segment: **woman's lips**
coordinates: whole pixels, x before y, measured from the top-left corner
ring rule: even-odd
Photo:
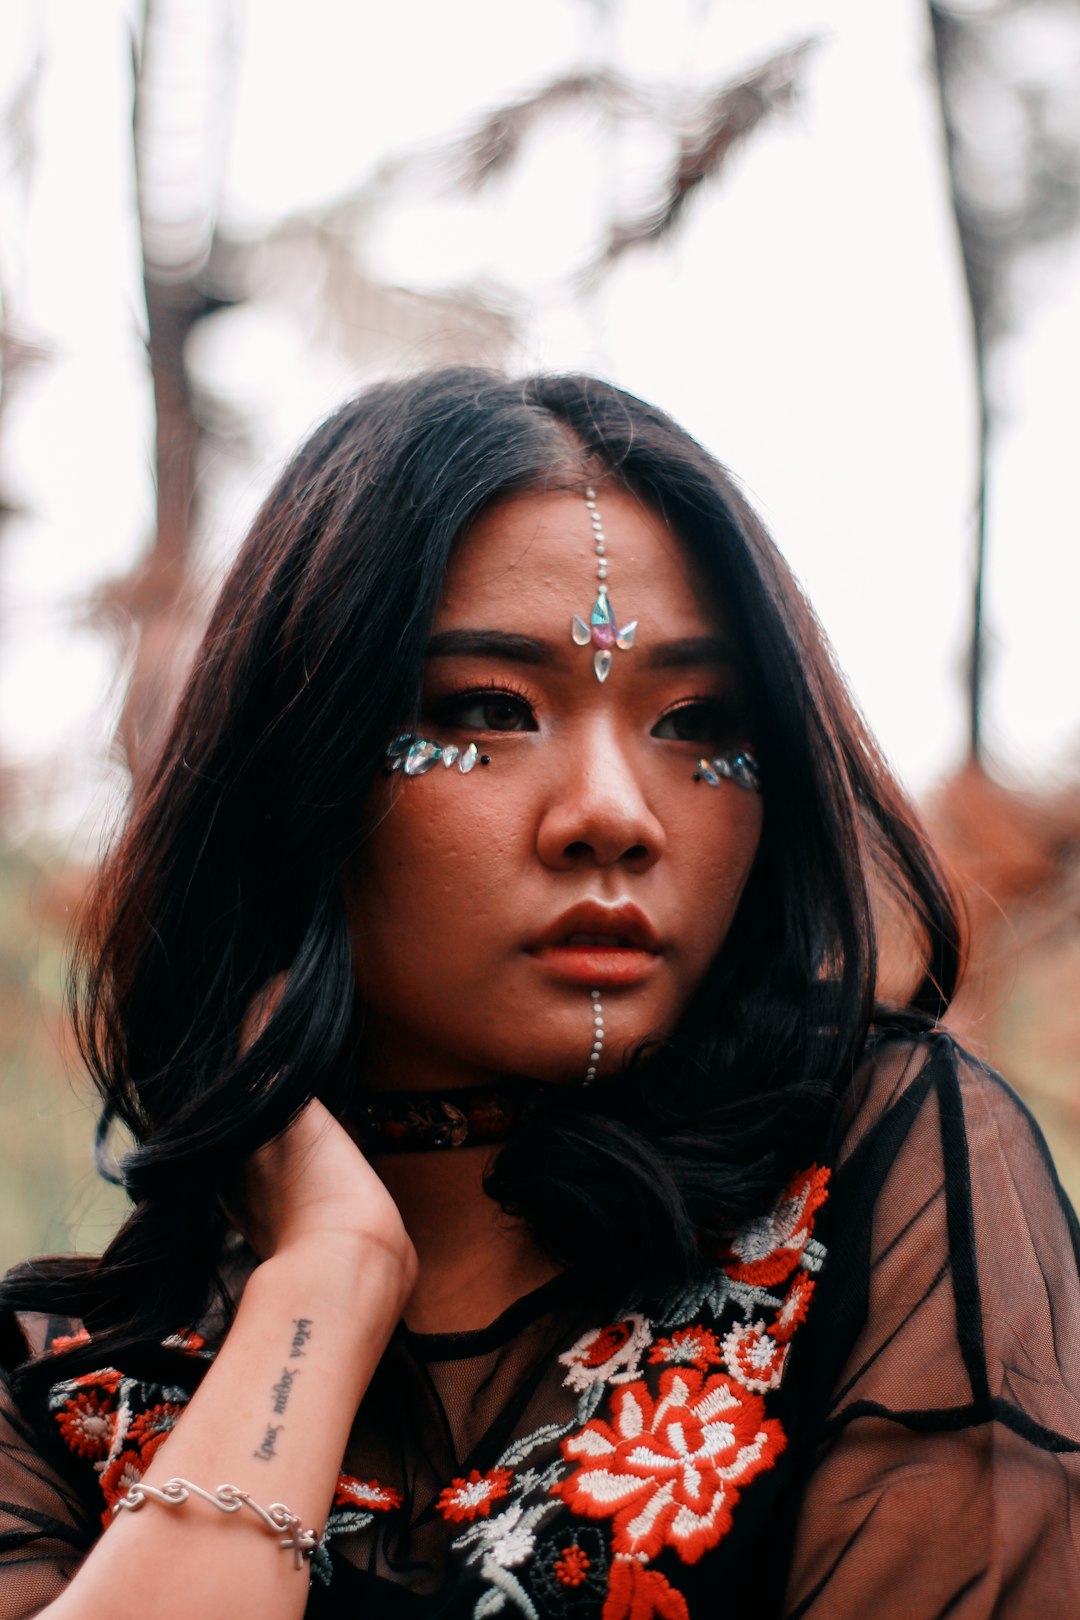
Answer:
[[[603,985],[633,985],[643,982],[655,971],[660,961],[657,953],[634,946],[605,943],[569,943],[546,945],[534,949],[530,954],[550,976],[563,982],[587,984],[596,988]]]
[[[593,987],[638,985],[656,971],[664,948],[657,930],[642,909],[627,900],[611,903],[586,898],[568,909],[532,940],[526,949],[550,979]]]

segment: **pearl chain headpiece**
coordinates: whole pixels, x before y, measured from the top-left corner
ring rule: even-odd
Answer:
[[[596,649],[593,658],[593,666],[597,680],[603,682],[608,678],[613,662],[613,648],[628,650],[634,643],[637,624],[636,619],[620,629],[607,594],[608,567],[603,523],[597,506],[595,489],[590,485],[585,490],[585,501],[591,521],[596,559],[597,594],[589,622],[576,615],[572,619],[571,633],[574,643],[580,646],[593,645]]]

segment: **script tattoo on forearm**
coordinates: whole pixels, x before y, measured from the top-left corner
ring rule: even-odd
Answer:
[[[302,1369],[296,1367],[284,1366],[279,1378],[270,1389],[273,1416],[284,1416],[293,1386]],[[305,1347],[311,1338],[313,1324],[309,1318],[299,1318],[292,1321],[293,1332],[287,1360],[292,1361],[306,1356]],[[278,1437],[285,1427],[283,1423],[267,1423],[262,1441],[253,1454],[256,1459],[269,1461],[275,1456]]]

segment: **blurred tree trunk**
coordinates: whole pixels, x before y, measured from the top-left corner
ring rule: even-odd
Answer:
[[[993,264],[985,250],[985,243],[968,203],[961,175],[958,128],[953,113],[952,94],[963,56],[963,24],[935,0],[928,0],[937,95],[942,124],[951,206],[961,253],[970,323],[977,412],[977,443],[974,553],[972,574],[970,636],[966,665],[968,759],[977,765],[982,763],[982,725],[985,654],[983,603],[986,559],[988,487],[992,417],[987,381],[988,324],[993,300],[992,286]]]
[[[207,269],[215,236],[218,182],[224,143],[221,112],[231,61],[230,7],[211,0],[144,0],[141,36],[133,44],[133,142],[141,254],[147,314],[147,347],[156,416],[155,449],[156,522],[148,552],[129,576],[106,587],[102,605],[135,639],[134,663],[117,732],[132,776],[154,755],[170,716],[182,660],[178,652],[190,635],[193,603],[193,552],[196,533],[199,455],[202,435],[185,361],[186,342],[198,321],[219,304],[208,292]]]
[[[1080,108],[1073,65],[1080,50],[1080,7],[1075,0],[991,0],[978,8],[950,6],[946,0],[927,0],[933,64],[944,141],[949,198],[957,233],[970,318],[977,417],[975,528],[967,683],[969,763],[985,764],[985,689],[987,642],[984,608],[988,536],[991,530],[990,480],[998,419],[991,369],[997,346],[1023,319],[1014,301],[1016,265],[1032,253],[1074,231],[1080,218]]]
[[[0,183],[5,191],[5,215],[10,225],[0,251],[0,452],[5,447],[12,402],[27,371],[46,357],[44,349],[30,339],[19,320],[20,284],[24,279],[25,225],[29,204],[34,164],[33,122],[42,69],[42,57],[37,54],[0,111]],[[6,522],[21,511],[20,493],[8,486],[8,468],[0,462],[0,539]],[[17,779],[6,759],[0,759],[0,814],[9,806]]]

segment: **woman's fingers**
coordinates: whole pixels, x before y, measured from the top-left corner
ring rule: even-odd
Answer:
[[[407,1273],[415,1274],[416,1256],[393,1199],[350,1135],[318,1099],[312,1099],[282,1135],[256,1151],[247,1162],[231,1213],[249,1244],[263,1260],[288,1248],[321,1243],[333,1245],[373,1242],[395,1255]]]

